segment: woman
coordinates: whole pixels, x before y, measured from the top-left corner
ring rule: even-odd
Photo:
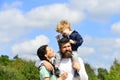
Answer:
[[[46,69],[46,68],[42,63],[39,69],[40,75],[40,80],[63,80],[67,77],[67,73],[65,72],[59,77],[57,78],[55,75],[54,70],[50,71]],[[40,60],[43,61],[44,60],[48,62],[53,65],[53,67],[55,66],[51,63],[51,59],[54,57],[54,53],[52,49],[47,45],[45,45],[41,46],[37,51],[37,54]]]

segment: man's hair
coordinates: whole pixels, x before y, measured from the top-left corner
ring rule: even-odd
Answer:
[[[38,48],[37,52],[37,56],[38,56],[40,60],[47,60],[47,58],[45,56],[46,52],[47,54],[46,48],[49,46],[47,45],[43,45],[39,48]]]
[[[63,46],[61,45],[69,42],[69,39],[65,37],[64,37],[59,40],[58,41],[59,48],[61,48]]]
[[[71,31],[70,23],[66,20],[61,20],[58,24],[56,30],[56,32],[60,32],[59,33],[65,29],[66,28],[67,28]]]

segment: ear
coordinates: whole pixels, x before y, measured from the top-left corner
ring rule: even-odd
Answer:
[[[46,59],[47,58],[47,54],[45,54]]]

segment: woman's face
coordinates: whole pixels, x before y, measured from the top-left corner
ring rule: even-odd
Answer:
[[[45,56],[49,59],[52,59],[50,58],[54,57],[54,52],[50,47],[46,47],[46,50],[47,52]]]

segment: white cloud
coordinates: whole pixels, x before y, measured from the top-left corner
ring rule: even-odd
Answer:
[[[88,17],[91,17],[97,20],[104,20],[104,21],[109,19],[113,14],[118,13],[120,12],[119,8],[120,6],[120,1],[118,0],[71,0],[71,2],[75,7],[76,8],[77,8],[86,12],[87,12]]]
[[[115,40],[116,42],[116,44],[114,46],[119,49],[120,47],[120,38],[119,38]]]
[[[119,51],[115,51],[112,57],[115,59],[120,60],[120,52]]]
[[[78,49],[78,53],[80,57],[84,57],[92,54],[96,52],[95,51],[94,48],[84,47],[79,47]]]
[[[24,35],[23,34],[28,32],[29,30],[29,28],[26,32],[25,24],[26,26],[25,21],[24,15],[22,15],[22,14],[19,10],[15,9],[11,9],[9,10],[5,10],[0,12],[0,26],[1,24],[0,29],[0,37],[2,41],[6,39],[9,40],[8,43],[9,41],[14,39],[14,40],[20,36],[20,35]]]
[[[34,8],[29,11],[25,13],[17,8],[16,7],[20,5],[20,2],[14,2],[11,4],[7,4],[3,5],[3,10],[0,11],[0,38],[4,40],[0,40],[3,41],[6,39],[8,40],[12,40],[16,38],[17,38],[22,35],[25,34],[34,29],[38,29],[39,27],[39,29],[43,28],[48,29],[52,29],[50,28],[54,29],[58,21],[62,19],[67,19],[72,23],[74,23],[82,21],[84,18],[84,14],[75,10],[71,9],[67,4],[56,4],[45,6],[38,7]],[[6,6],[11,6],[10,8]],[[9,33],[9,37],[8,35]],[[13,34],[14,33],[16,34]]]
[[[20,57],[24,59],[31,59],[32,60],[37,58],[35,58],[36,56],[36,52],[39,46],[40,48],[41,45],[48,44],[49,43],[49,39],[45,36],[43,35],[39,35],[41,36],[37,36],[35,39],[23,42],[19,44],[15,44],[12,48],[13,55],[17,55],[18,53],[19,57]]]
[[[68,5],[64,4],[55,4],[53,5],[45,6],[33,8],[32,10],[28,12],[23,14],[23,12],[16,8],[5,9],[5,10],[0,11],[0,21],[1,29],[4,30],[4,29],[23,28],[23,29],[28,27],[29,28],[42,28],[40,27],[44,28],[48,27],[48,25],[52,24],[52,25],[57,23],[54,23],[62,19],[67,19],[71,22],[73,23],[82,21],[84,18],[84,14],[74,10],[69,7]]]
[[[111,30],[113,33],[120,34],[120,21],[118,22],[113,24],[111,28]]]
[[[3,4],[2,5],[1,9],[6,9],[15,8],[21,6],[22,6],[22,2],[18,1],[16,1],[10,4],[6,2]]]
[[[79,22],[83,20],[84,18],[84,14],[72,9],[66,4],[54,4],[52,5],[40,7],[35,8],[26,14],[27,19],[30,21],[31,25],[36,25],[37,27],[41,26],[45,26],[56,23],[58,21],[62,19],[68,19],[69,21],[74,23],[75,22]]]
[[[96,70],[99,68],[104,68],[108,70],[109,72],[110,65],[106,64],[103,62],[104,63],[100,62],[93,63],[94,66],[93,66],[95,69]]]
[[[119,49],[116,47],[120,45],[118,43],[120,42],[118,41],[119,39],[105,38],[94,38],[87,35],[87,36],[84,37],[84,41],[83,45],[84,47],[93,48],[94,52],[98,54],[98,53],[101,54],[107,54],[112,53],[115,49]],[[85,51],[90,51],[88,50],[87,50]]]
[[[98,37],[95,38],[88,35],[85,35],[84,38],[84,45],[87,46],[97,46],[95,47],[99,46],[103,46],[102,47],[106,46],[110,46],[114,44],[115,44],[116,40],[115,42],[116,39],[110,38],[98,38],[100,37],[96,38]]]
[[[119,47],[120,49],[120,39],[118,38],[94,38],[90,36],[89,37],[88,35],[84,37],[84,42],[82,46],[80,47],[81,51],[80,49],[81,52],[80,52],[83,57],[84,55],[84,58],[86,58],[88,63],[92,64],[95,68],[102,67],[106,68],[108,69],[111,65],[115,58],[118,58],[116,59],[120,60],[119,56],[120,57],[119,53],[120,53]],[[83,47],[83,51],[82,49]]]

